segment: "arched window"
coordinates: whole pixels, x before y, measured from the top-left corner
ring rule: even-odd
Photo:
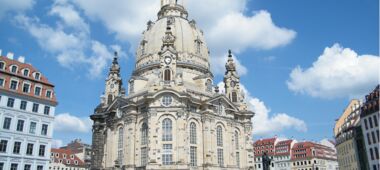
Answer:
[[[111,103],[113,99],[112,95],[110,93],[108,96],[107,103],[110,104],[111,104]]]
[[[165,118],[162,123],[162,127],[163,131],[162,140],[165,141],[172,141],[172,122],[169,118]]]
[[[120,127],[118,133],[118,156],[117,158],[119,162],[119,164],[122,164],[123,156],[123,134],[124,132],[123,127]]]
[[[225,166],[224,165],[223,143],[223,130],[221,126],[219,126],[221,125],[217,126],[217,131],[216,129],[217,137],[217,155],[218,165],[221,167]]]
[[[217,146],[223,146],[223,135],[222,128],[219,124],[219,126],[217,126]]]
[[[147,146],[148,140],[148,127],[146,123],[144,123],[142,124],[141,133],[141,164],[142,166],[146,166],[148,162],[148,150],[146,144]]]
[[[23,75],[27,77],[28,75],[29,77],[29,70],[28,69],[24,69],[23,74]]]
[[[212,83],[210,79],[209,78],[206,82],[206,91],[211,92],[212,92]]]
[[[196,124],[193,122],[191,122],[190,125],[190,144],[196,144]]]
[[[236,156],[236,164],[239,168],[240,166],[240,160],[239,145],[239,135],[238,131],[235,131],[235,137],[234,135],[235,140],[235,144],[236,154],[235,152]]]
[[[237,93],[236,92],[232,92],[232,102],[237,102]]]
[[[141,135],[141,143],[142,145],[146,145],[148,142],[148,127],[146,123],[144,123],[142,124]]]
[[[238,131],[235,131],[235,146],[236,150],[239,150],[239,135]]]
[[[164,81],[170,81],[171,79],[171,73],[170,69],[166,69],[164,72]]]
[[[11,71],[12,73],[16,73],[17,71],[17,66],[13,65],[11,67]]]
[[[197,149],[196,142],[197,144],[196,138],[197,140],[196,135],[196,124],[193,122],[191,122],[190,125],[190,145],[191,143],[190,150],[190,165],[193,167],[197,166]]]

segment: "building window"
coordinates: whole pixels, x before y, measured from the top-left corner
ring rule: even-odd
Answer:
[[[0,86],[3,87],[4,85],[4,79],[2,78],[0,78]]]
[[[196,124],[193,122],[191,122],[190,125],[190,144],[195,144],[197,143],[196,140],[197,139],[196,134]]]
[[[164,69],[164,81],[170,81],[171,79],[171,73],[170,69],[166,69],[165,71]]]
[[[40,73],[35,73],[35,77],[34,75],[35,79],[39,80],[40,78]]]
[[[35,87],[35,92],[33,93],[37,96],[40,96],[41,92],[41,87]]]
[[[165,106],[170,106],[172,102],[172,97],[168,95],[164,95],[166,96],[163,96],[162,100],[162,104]]]
[[[5,66],[5,63],[4,62],[0,62],[0,69],[3,70],[4,70]]]
[[[29,93],[30,89],[30,85],[26,83],[24,83],[23,86],[23,92],[25,93]]]
[[[11,166],[10,170],[17,170],[18,164],[12,163]]]
[[[217,146],[223,146],[223,135],[222,128],[219,124],[219,126],[217,126]]]
[[[42,157],[46,156],[45,155],[45,145],[40,145],[39,150],[39,154],[38,155]]]
[[[210,79],[207,79],[206,84],[206,91],[211,92],[212,92],[212,83]]]
[[[378,127],[378,124],[379,120],[378,120],[376,115],[373,116],[374,119],[375,127]]]
[[[13,90],[17,90],[18,83],[19,82],[15,80],[11,80],[10,89]]]
[[[11,65],[11,72],[13,73],[17,73],[17,66],[13,65],[12,67]]]
[[[147,147],[142,147],[141,150],[141,166],[146,166],[148,162],[148,152]]]
[[[47,91],[46,92],[46,96],[47,98],[51,98],[51,94],[53,93],[49,90]]]
[[[17,126],[16,130],[22,132],[23,130],[24,124],[24,120],[18,120],[17,125]]]
[[[30,122],[30,126],[29,131],[30,134],[35,134],[37,123],[35,122]]]
[[[45,115],[49,115],[50,109],[50,107],[49,106],[45,106],[44,109],[44,113]]]
[[[364,119],[365,127],[366,130],[368,130],[368,126],[367,119]]]
[[[0,170],[3,170],[4,168],[4,163],[2,162],[0,162]],[[0,64],[1,64],[1,63],[0,62]]]
[[[37,168],[37,170],[43,170],[43,166],[42,165],[38,165]]]
[[[38,112],[39,104],[35,103],[33,103],[33,105],[32,112],[38,113],[36,112]]]
[[[30,143],[28,143],[27,146],[26,155],[32,155],[33,154],[33,150],[34,144]]]
[[[117,157],[118,156],[117,158],[119,162],[119,164],[122,164],[123,156],[123,135],[124,137],[123,133],[124,133],[123,127],[120,127],[118,131],[118,153]]]
[[[238,131],[235,131],[235,149],[238,150],[239,150],[239,135]]]
[[[368,120],[369,120],[370,128],[373,128],[372,117],[369,117]]]
[[[374,160],[374,157],[372,148],[370,148],[370,152],[371,160]]]
[[[371,132],[372,136],[372,142],[375,143],[376,143],[376,140],[375,131],[373,131]],[[379,141],[378,140],[378,142],[379,142]]]
[[[4,119],[3,129],[5,129],[9,130],[11,125],[11,118],[7,117]]]
[[[23,74],[25,76],[29,76],[29,70],[28,69],[24,69]]]
[[[238,152],[236,152],[236,163],[237,167],[240,167],[240,153]]]
[[[7,107],[9,107],[13,108],[15,99],[13,98],[8,98],[7,105]]]
[[[232,102],[237,102],[237,93],[236,92],[232,92]]]
[[[367,137],[368,145],[372,144],[371,143],[370,135],[371,134],[367,133]]]
[[[14,154],[20,154],[21,142],[14,142],[14,146],[13,151]]]
[[[47,124],[43,124],[42,127],[41,131],[41,135],[45,135],[46,137],[48,130],[48,125]]]
[[[29,164],[25,164],[24,166],[24,170],[31,170],[31,165]]]
[[[162,160],[162,164],[165,165],[171,165],[173,163],[172,156],[172,144],[164,144],[163,147]]]
[[[146,123],[144,123],[142,124],[141,135],[141,145],[146,145],[148,142],[148,127]]]
[[[193,146],[190,146],[190,165],[193,167],[197,166],[197,147]]]
[[[1,152],[5,153],[7,148],[8,141],[6,140],[1,140],[0,143],[0,152]]]
[[[221,167],[225,166],[224,165],[223,150],[224,149],[218,148],[217,151],[218,165]]]
[[[26,110],[27,105],[27,101],[21,101],[20,108],[22,110]]]
[[[162,127],[163,131],[162,140],[165,141],[172,141],[172,122],[169,118],[165,118],[162,123]]]

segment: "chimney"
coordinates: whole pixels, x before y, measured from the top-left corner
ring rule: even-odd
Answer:
[[[12,59],[13,61],[14,53],[10,52],[9,52],[7,54],[7,58]]]
[[[18,59],[19,62],[24,63],[25,63],[25,57],[23,56],[19,56]]]

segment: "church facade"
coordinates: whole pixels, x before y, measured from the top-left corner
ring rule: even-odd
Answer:
[[[126,169],[224,169],[228,170],[243,169],[253,169],[254,161],[252,146],[252,125],[251,120],[255,113],[248,110],[240,84],[235,64],[230,50],[224,78],[225,89],[224,93],[220,93],[218,87],[213,85],[213,75],[210,69],[209,52],[202,31],[197,28],[194,20],[189,21],[186,9],[175,0],[161,0],[161,9],[158,13],[158,19],[154,22],[149,21],[136,53],[136,61],[135,68],[128,82],[128,90],[124,89],[116,53],[105,84],[105,92],[91,117],[93,121],[93,137],[92,142],[93,152],[91,170]]]

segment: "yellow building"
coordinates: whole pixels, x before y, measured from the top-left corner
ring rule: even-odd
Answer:
[[[360,127],[360,101],[356,99],[352,100],[344,111],[342,115],[336,122],[334,130],[334,134],[336,139],[336,147],[338,155],[337,156],[340,169],[345,170],[356,170],[360,169],[360,165],[359,156],[357,145],[357,132],[356,130],[359,125]]]

